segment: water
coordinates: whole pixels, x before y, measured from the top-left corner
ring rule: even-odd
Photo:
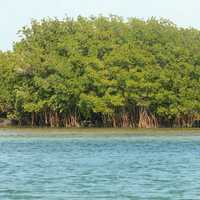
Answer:
[[[31,135],[22,131],[18,131],[12,130],[10,131],[0,130],[0,199],[5,200],[65,200],[67,199],[88,200],[98,199],[103,200],[169,200],[200,200],[200,134],[195,132],[183,134],[179,131],[173,136],[169,134],[154,135],[140,134],[101,134],[94,135],[90,134],[61,134],[56,137],[57,133],[44,136],[40,130],[40,134],[35,134]]]

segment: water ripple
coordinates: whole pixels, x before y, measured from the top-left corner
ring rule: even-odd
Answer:
[[[29,138],[24,137],[19,139],[14,137],[5,138],[0,141],[0,199],[7,200],[33,200],[37,199],[46,200],[64,200],[69,199],[84,200],[88,199],[133,200],[198,200],[200,196],[200,138],[195,136],[187,137],[183,136],[175,137],[168,136],[162,137],[137,137],[133,136],[115,137],[77,137],[43,138],[39,137]]]

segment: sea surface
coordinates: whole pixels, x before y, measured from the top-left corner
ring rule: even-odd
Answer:
[[[151,130],[145,131],[105,129],[105,130],[86,129],[80,130],[60,130],[40,129],[36,130],[28,129],[0,129],[0,200],[109,200],[200,200],[200,130]]]

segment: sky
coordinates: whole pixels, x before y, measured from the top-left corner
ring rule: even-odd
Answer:
[[[200,0],[1,0],[0,15],[0,50],[6,51],[12,49],[13,42],[19,40],[19,37],[17,33],[23,26],[30,24],[31,19],[37,19],[39,20],[46,17],[56,17],[61,19],[65,17],[66,15],[70,17],[76,17],[79,15],[86,16],[97,15],[102,14],[106,16],[110,14],[118,15],[124,17],[125,19],[131,17],[137,17],[143,19],[147,19],[153,16],[158,18],[162,17],[171,20],[179,26],[186,27],[192,27],[200,29]]]

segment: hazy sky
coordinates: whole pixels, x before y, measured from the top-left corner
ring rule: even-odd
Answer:
[[[73,17],[80,15],[86,16],[102,14],[106,15],[113,14],[119,15],[125,18],[130,17],[137,17],[145,19],[152,16],[159,17],[163,17],[171,20],[180,26],[191,26],[196,28],[200,28],[200,0],[1,0],[0,15],[0,25],[1,29],[0,36],[0,50],[6,50],[11,49],[13,41],[17,41],[17,32],[21,27],[30,23],[31,18],[40,19],[48,16],[62,18],[66,15]]]

